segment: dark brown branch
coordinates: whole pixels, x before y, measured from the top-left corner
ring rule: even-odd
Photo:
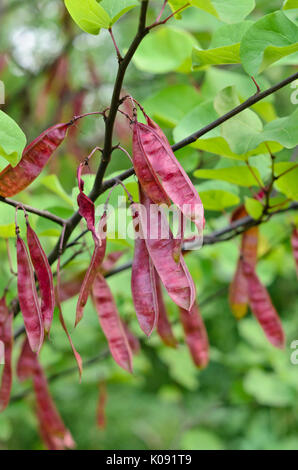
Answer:
[[[53,221],[53,222],[62,226],[65,222],[65,220],[47,211],[36,209],[30,206],[11,199],[5,198],[1,196],[0,197],[0,202],[1,202],[14,207],[20,206],[24,207],[27,212],[34,214],[46,219]],[[21,207],[18,208],[21,209]]]

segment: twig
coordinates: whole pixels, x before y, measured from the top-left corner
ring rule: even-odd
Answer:
[[[22,205],[22,207],[24,207],[27,212],[37,215],[41,217],[52,221],[62,226],[65,222],[65,220],[47,211],[36,209],[30,206],[11,199],[5,198],[1,196],[0,197],[0,202],[4,203],[13,207],[19,207],[20,210]]]

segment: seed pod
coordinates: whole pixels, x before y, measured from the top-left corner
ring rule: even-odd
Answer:
[[[7,407],[9,403],[12,385],[12,359],[13,337],[12,322],[13,324],[13,314],[10,314],[7,307],[5,297],[0,298],[0,339],[4,346],[4,364],[2,374],[2,378],[0,384],[0,412],[4,411]]]
[[[255,268],[257,262],[258,242],[258,233],[259,235],[258,227],[252,227],[245,232],[242,236],[240,252],[240,256],[237,265],[236,271],[232,282],[229,289],[229,300],[231,311],[237,319],[240,319],[246,315],[248,307],[248,289],[246,277],[243,271],[243,263],[246,262],[250,264],[252,268]],[[243,206],[240,206],[232,215],[232,221],[238,220],[246,216],[247,212]]]
[[[125,333],[110,289],[106,281],[100,273],[98,273],[93,284],[92,291],[92,297],[95,308],[97,312],[100,324],[108,342],[110,351],[112,356],[118,365],[129,372],[132,372],[132,353]]]
[[[24,341],[17,367],[18,376],[20,380],[32,378],[36,398],[37,408],[37,415],[39,420],[42,436],[50,449],[63,448],[73,448],[75,444],[69,432],[66,428],[62,420],[50,394],[47,381],[36,355],[32,351],[27,340]]]
[[[104,258],[106,249],[106,237],[101,236],[101,238],[95,239],[95,247],[91,261],[91,262],[84,278],[81,288],[76,310],[76,318],[75,327],[80,322],[83,316],[84,309],[91,291],[94,280],[96,276],[100,269],[101,264]],[[99,233],[103,234],[106,230],[107,215],[105,211],[99,224]]]
[[[163,188],[156,174],[152,170],[148,164],[146,159],[145,152],[142,142],[141,135],[137,122],[133,127],[133,163],[135,172],[142,187],[146,193],[156,204],[165,203],[166,205],[170,205],[170,200]]]
[[[166,310],[163,298],[161,285],[160,280],[156,271],[155,270],[156,283],[156,287],[159,313],[157,325],[157,332],[161,339],[165,345],[171,347],[176,348],[178,344],[171,327]]]
[[[102,263],[101,268],[101,270],[100,268],[102,274],[105,274],[111,271],[120,258],[124,255],[125,251],[123,250],[118,250],[120,251],[115,251],[108,254],[106,256]]]
[[[190,312],[180,308],[180,317],[186,337],[186,341],[192,357],[194,363],[197,367],[201,369],[206,367],[209,361],[209,345],[207,332],[203,321],[197,304],[195,304]]]
[[[167,195],[178,207],[184,215],[195,223],[198,229],[201,234],[204,226],[204,212],[202,203],[198,194],[191,181],[181,165],[177,160],[165,136],[160,128],[152,120],[147,117],[147,125],[137,122],[134,123],[134,131],[138,136],[139,141],[142,145],[142,153],[151,171],[158,179]],[[152,194],[148,192],[148,188],[144,186],[144,190],[147,191],[148,196],[152,198]]]
[[[145,240],[138,238],[135,241],[134,256],[132,268],[131,282],[132,296],[138,320],[141,328],[147,336],[150,336],[157,322],[158,316],[158,305],[156,289],[155,271],[146,246]]]
[[[244,263],[244,272],[247,279],[248,287],[249,304],[253,314],[255,315],[269,341],[277,348],[284,348],[285,344],[285,337],[280,319],[272,303],[269,295],[266,289],[260,281],[254,269],[248,263]]]
[[[46,130],[36,139],[25,148],[21,161],[14,167],[8,165],[0,174],[0,195],[3,197],[10,197],[15,195],[27,188],[40,174],[55,150],[56,150],[63,141],[66,135],[67,130],[72,123],[72,122],[69,123],[56,125]]]
[[[105,411],[107,399],[107,390],[106,383],[102,381],[99,385],[99,395],[97,413],[97,425],[99,429],[105,429],[106,425],[106,415]]]
[[[125,321],[122,320],[122,324],[130,347],[132,352],[134,355],[139,353],[140,351],[140,344],[139,340],[130,329],[128,325]]]
[[[298,276],[298,228],[295,228],[293,231],[291,239],[291,242],[293,251],[294,259],[296,264],[296,268],[297,278]]]
[[[18,277],[18,294],[20,306],[23,316],[28,339],[33,352],[39,353],[44,339],[44,327],[42,321],[42,315],[36,288],[32,266],[29,257],[27,249],[23,240],[20,237],[17,233],[17,255]]]
[[[27,229],[27,241],[31,260],[35,270],[40,290],[42,303],[41,304],[41,311],[44,328],[46,333],[49,333],[52,323],[55,304],[55,299],[53,283],[53,275],[46,255],[36,234],[30,225],[26,217]]]
[[[176,242],[173,237],[167,221],[161,208],[152,203],[148,197],[140,189],[140,193],[142,206],[132,204],[133,217],[138,219],[140,223],[140,232],[145,241],[149,255],[160,278],[169,295],[177,305],[188,310],[192,308],[195,300],[195,287],[190,274],[182,256],[180,258],[180,262],[176,262],[175,257]]]

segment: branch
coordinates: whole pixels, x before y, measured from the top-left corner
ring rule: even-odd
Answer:
[[[196,132],[187,137],[173,145],[172,148],[174,152],[194,142],[207,133],[241,112],[246,109],[250,107],[254,104],[284,87],[298,78],[298,72],[289,77],[264,91],[259,93],[255,94],[239,105],[227,113]],[[134,170],[135,169],[131,168],[120,174],[117,178],[123,181],[134,174]],[[115,184],[115,179],[104,181],[103,186],[104,190],[108,189]]]
[[[47,211],[36,209],[30,206],[11,199],[3,198],[5,197],[0,196],[0,202],[1,202],[14,207],[20,206],[22,206],[18,208],[21,209],[23,206],[27,212],[37,215],[41,217],[52,221],[57,224],[62,226],[65,222],[65,220]]]

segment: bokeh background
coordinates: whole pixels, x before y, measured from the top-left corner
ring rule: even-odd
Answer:
[[[130,376],[119,368],[107,354],[107,345],[91,303],[87,305],[85,316],[79,327],[73,331],[76,298],[63,303],[63,311],[74,342],[86,364],[81,385],[78,379],[69,345],[56,316],[50,341],[44,346],[41,357],[56,404],[80,449],[298,449],[297,402],[298,366],[291,363],[291,342],[298,338],[297,278],[290,243],[292,215],[280,215],[261,227],[258,272],[269,291],[287,333],[287,345],[284,351],[275,350],[268,342],[251,314],[239,322],[231,315],[227,298],[228,286],[234,273],[239,250],[239,239],[207,246],[186,256],[197,287],[199,301],[211,344],[211,362],[206,370],[198,371],[192,363],[184,341],[176,307],[166,298],[168,311],[180,344],[177,350],[164,347],[155,332],[150,339],[144,337],[137,323],[130,293],[130,272],[126,271],[111,277],[109,281],[121,315],[141,342],[141,351],[134,357],[134,374]],[[68,120],[75,114],[102,109],[109,103],[117,66],[113,45],[106,30],[93,37],[81,32],[71,20],[60,0],[2,1],[0,5],[0,77],[6,87],[6,104],[0,107],[19,123],[30,141],[51,124]],[[197,40],[206,49],[220,21],[199,9],[189,8],[180,21],[172,20],[177,37],[137,54],[127,73],[124,92],[130,93],[145,106],[147,112],[163,127],[172,143],[174,127],[200,102],[213,98],[220,89],[230,84],[239,85],[244,100],[255,91],[239,65],[190,72],[187,46]],[[38,180],[17,199],[36,207],[50,210],[64,217],[70,215],[76,206],[76,167],[92,148],[101,144],[104,130],[101,119],[88,117],[77,126]],[[12,404],[0,417],[0,449],[42,449],[34,408],[34,397],[29,384],[20,384],[15,377]],[[0,286],[2,291],[10,276],[7,258],[7,238],[15,267],[14,210],[1,203],[0,222]],[[219,167],[220,156],[192,147],[176,153],[187,171]],[[295,110],[290,98],[291,89],[287,87],[268,99],[261,112],[265,118],[287,115]],[[127,50],[137,25],[137,8],[123,17],[113,28],[121,51]],[[219,210],[209,197],[206,203],[207,230],[211,230],[227,225],[233,202]],[[33,217],[32,221],[48,253],[55,244],[60,233],[53,223]],[[294,59],[269,68],[261,77],[263,89],[293,73]],[[70,279],[88,265],[91,240],[88,235],[81,254],[62,272],[63,281]],[[99,430],[96,422],[99,388],[102,383],[107,384],[106,427]],[[249,192],[229,185],[195,180],[196,184],[206,190],[221,189],[241,199]],[[130,131],[125,119],[117,119],[115,142],[119,140],[126,149],[131,149]],[[109,242],[109,251],[125,250],[119,265],[131,259],[133,250],[130,240]],[[260,0],[251,16],[255,18],[280,8],[283,2]],[[107,173],[111,175],[130,166],[124,154],[115,152]],[[99,156],[92,161],[86,184],[91,186],[98,161]],[[149,18],[154,19],[163,2],[151,1]],[[256,161],[261,174],[266,174],[266,155]],[[278,154],[279,161],[288,160],[294,151],[284,150]],[[18,355],[21,342],[19,337],[15,344],[14,358]],[[16,283],[12,282],[9,297],[13,298],[16,292]],[[15,321],[15,331],[23,324],[20,314]],[[128,186],[134,191],[135,179],[130,178]],[[78,249],[74,247],[65,258]],[[0,160],[1,169],[7,164]],[[117,190],[111,199],[116,200]]]

